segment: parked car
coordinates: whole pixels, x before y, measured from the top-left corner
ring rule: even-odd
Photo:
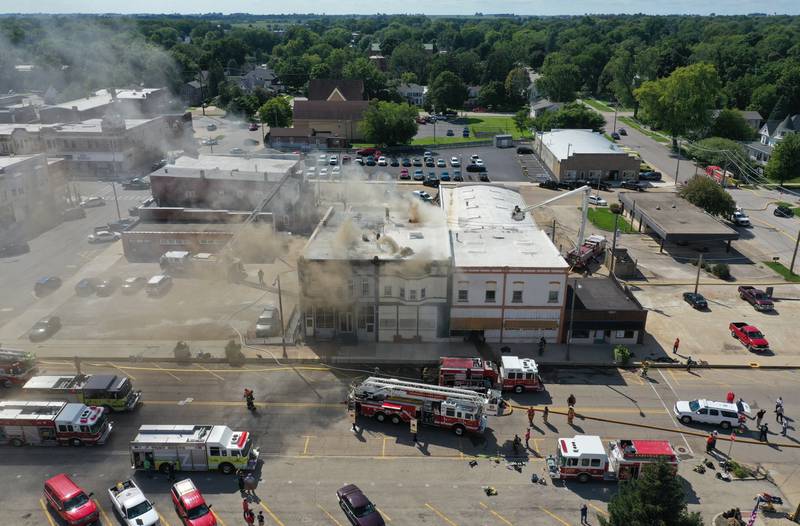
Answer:
[[[344,513],[352,525],[357,526],[385,526],[385,522],[380,513],[376,508],[358,487],[352,484],[349,484],[337,490],[337,498]]]
[[[378,158],[377,165],[380,166],[387,166],[388,163],[386,157],[382,156]]]
[[[122,519],[125,526],[161,526],[160,518],[158,513],[142,491],[136,484],[134,480],[131,479],[119,482],[110,487],[107,492],[116,513]]]
[[[405,168],[401,170],[399,177],[402,180],[410,180],[411,178],[409,174],[408,169]]]
[[[61,319],[57,316],[48,316],[43,318],[35,323],[29,332],[28,336],[30,341],[37,342],[47,339],[61,328]]]
[[[251,131],[256,131],[259,129],[259,125],[256,123],[250,123],[248,127],[248,130]]]
[[[442,171],[439,177],[440,180],[443,181],[450,181],[451,179],[449,173],[446,171]]]
[[[95,244],[98,243],[113,242],[119,239],[121,237],[118,233],[107,230],[101,230],[91,234],[89,234],[87,238],[89,243]]]
[[[709,424],[719,426],[726,430],[739,425],[739,413],[750,414],[750,406],[744,402],[740,402],[741,407],[733,403],[711,401],[702,399],[687,401],[676,401],[673,411],[676,417],[685,425],[696,423]]]
[[[554,190],[558,190],[559,186],[557,182],[553,180],[549,179],[542,181],[539,183],[539,187]]]
[[[662,173],[655,171],[646,171],[644,172],[640,172],[639,179],[643,181],[662,181]]]
[[[464,128],[463,130],[462,128],[462,138],[469,138],[470,136],[470,132],[468,128]]]
[[[423,164],[421,159],[417,157],[415,157],[412,162],[413,166],[416,167],[421,167]]]
[[[89,196],[80,202],[80,208],[91,208],[98,207],[106,205],[105,198],[98,196]]]
[[[415,196],[425,202],[432,202],[433,200],[432,196],[429,193],[425,191],[420,190],[416,190],[412,192]]]
[[[331,177],[334,178],[339,178],[341,175],[341,168],[338,164],[337,166],[333,166],[331,170]]]
[[[143,178],[134,178],[122,183],[123,189],[135,190],[150,189],[150,183]]]
[[[53,276],[47,276],[41,278],[35,283],[34,287],[34,291],[37,296],[42,296],[57,289],[62,285],[62,281],[59,277]]]
[[[411,167],[412,165],[411,160],[408,158],[403,158],[401,163],[403,167]]]
[[[448,129],[446,133],[447,136],[452,137],[455,135],[453,130],[452,129]]]
[[[770,297],[763,291],[752,286],[739,286],[737,290],[740,296],[740,298],[746,301],[752,305],[756,311],[765,312],[769,312],[774,310],[774,305]]]
[[[486,171],[486,167],[481,165],[479,165],[472,163],[474,164],[470,164],[466,167],[466,171],[471,172],[484,172]]]
[[[430,167],[431,168],[435,167],[435,162],[433,158],[431,157],[425,157],[424,159],[424,163],[426,167]]]
[[[319,171],[319,178],[322,179],[327,178],[328,176],[328,172],[327,168],[321,168]]]
[[[533,148],[532,148],[528,146],[518,146],[516,150],[517,155],[518,154],[533,154],[534,152]]]
[[[773,213],[775,216],[787,218],[785,217],[792,217],[794,214],[793,210],[789,207],[785,205],[779,205],[774,209]]]
[[[623,181],[620,185],[621,188],[638,191],[644,191],[644,185],[637,181]]]
[[[490,182],[490,179],[487,173],[484,171],[479,174],[479,180],[482,182]]]
[[[765,337],[758,328],[745,322],[731,322],[729,328],[732,337],[740,341],[746,347],[748,351],[755,352],[769,352],[769,344]]]
[[[151,277],[146,284],[146,292],[148,296],[155,297],[162,296],[167,293],[172,286],[172,279],[169,275],[162,274]]]
[[[185,479],[174,484],[171,489],[171,497],[175,510],[184,526],[216,526],[217,522],[215,517],[200,491],[194,484],[191,479]]]
[[[750,226],[751,224],[750,218],[740,209],[738,209],[731,215],[731,222],[739,226]]]
[[[363,158],[359,156],[355,160],[356,164],[363,166],[365,165],[365,162]]]
[[[121,288],[122,293],[127,295],[134,294],[140,290],[146,285],[147,281],[146,277],[139,276],[135,276],[126,278],[123,282]]]
[[[619,135],[626,136],[627,134],[627,132],[625,128],[619,128],[618,131]]]
[[[446,167],[446,163],[444,159],[443,158],[439,158],[438,160],[437,158],[436,165],[437,167],[442,168]]]
[[[207,146],[217,145],[218,144],[218,140],[214,138],[206,138],[201,141],[201,144]]]
[[[425,151],[423,155],[423,157],[427,158],[431,158],[433,157],[433,153],[430,151]]]
[[[343,155],[341,160],[342,164],[347,164],[351,161],[351,157],[352,156],[344,154],[346,155]]]
[[[76,295],[81,296],[88,296],[94,293],[97,282],[97,280],[93,278],[83,278],[75,285],[75,289]]]
[[[588,196],[588,200],[589,204],[592,204],[596,206],[608,206],[608,204],[606,200],[595,194],[591,194]]]
[[[365,148],[357,150],[356,154],[363,157],[370,156],[370,155],[375,156],[380,156],[381,154],[380,150],[376,148],[370,147],[366,148]]]
[[[62,214],[62,219],[65,221],[69,221],[81,219],[86,217],[86,212],[82,207],[78,206],[78,207],[66,208]]]
[[[92,498],[93,494],[87,493],[71,479],[69,475],[61,473],[46,480],[44,484],[44,496],[49,506],[63,522],[71,526],[81,526],[95,524],[99,521],[99,512],[97,504]]]
[[[460,167],[460,161],[458,157],[453,156],[450,160],[450,164],[452,168]]]
[[[424,179],[423,171],[420,169],[418,169],[414,171],[413,179],[417,181],[423,181]]]
[[[236,147],[229,150],[230,155],[231,154],[238,155],[243,154],[245,153],[243,149]]]
[[[118,288],[121,283],[120,278],[116,277],[111,277],[102,280],[96,285],[95,292],[98,297],[107,297],[112,295],[114,291]]]
[[[266,305],[263,309],[256,322],[255,335],[258,338],[263,338],[275,336],[280,334],[280,318],[278,309],[273,305]]]
[[[694,308],[698,310],[704,310],[708,308],[707,302],[703,295],[698,293],[690,292],[683,292],[683,299]]]
[[[217,129],[217,125],[213,123],[211,123],[206,126],[207,131],[216,131]]]
[[[397,158],[393,157],[392,157],[390,161],[390,166],[394,167],[398,167],[400,163],[399,162]]]
[[[621,139],[620,134],[616,133],[617,132],[612,132],[610,135],[613,140],[617,141]]]
[[[460,170],[456,170],[453,172],[453,176],[452,180],[455,182],[463,182],[463,177]]]
[[[329,165],[334,166],[338,165],[338,157],[335,155],[331,155],[333,156],[330,156],[328,161]]]
[[[366,166],[374,166],[376,165],[376,161],[374,157],[370,155],[366,159]]]
[[[484,161],[480,158],[477,158],[472,161],[475,165],[479,166],[483,166],[485,165]]]

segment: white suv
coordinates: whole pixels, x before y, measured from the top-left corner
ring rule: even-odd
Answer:
[[[749,416],[750,408],[748,404],[741,402],[741,411],[737,404],[733,403],[711,401],[699,399],[701,400],[683,401],[677,401],[674,407],[674,414],[683,424],[700,423],[718,425],[724,429],[728,429],[739,425],[739,420],[738,415],[741,412]]]

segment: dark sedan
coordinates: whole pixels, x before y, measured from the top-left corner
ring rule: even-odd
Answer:
[[[78,296],[88,296],[94,293],[96,287],[97,281],[92,278],[82,278],[75,286],[75,291]]]
[[[112,295],[114,291],[119,287],[121,279],[114,277],[112,278],[105,279],[98,283],[95,289],[96,295],[100,297],[107,297]]]
[[[393,167],[397,167],[401,164],[400,163],[398,159],[393,157],[390,161],[390,166]]]
[[[698,310],[704,310],[708,308],[708,305],[706,300],[701,294],[692,292],[684,292],[682,298],[694,308]]]
[[[620,185],[621,188],[632,190],[640,191],[644,191],[644,185],[637,181],[623,181]]]
[[[785,205],[780,205],[775,208],[773,213],[775,216],[782,217],[792,217],[794,214],[793,210],[789,207]]]
[[[543,181],[539,182],[539,187],[548,189],[557,190],[559,189],[559,186],[557,182],[553,180],[548,179]]]
[[[350,522],[355,526],[385,526],[384,520],[379,512],[376,508],[357,486],[350,484],[337,490],[337,496],[340,506]]]
[[[59,277],[53,276],[48,276],[40,279],[35,283],[34,287],[34,291],[37,296],[42,296],[51,292],[57,289],[62,285],[62,281]]]
[[[410,167],[411,165],[411,160],[408,158],[403,158],[401,162],[402,166],[405,167]]]
[[[29,339],[33,342],[42,341],[50,337],[61,328],[61,322],[59,317],[55,316],[48,316],[37,322],[32,328],[29,333]]]

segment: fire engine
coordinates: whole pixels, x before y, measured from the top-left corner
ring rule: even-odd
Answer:
[[[36,357],[34,353],[25,351],[10,349],[0,349],[0,385],[7,388],[16,385],[23,384],[37,372],[36,361]]]
[[[542,391],[544,388],[536,362],[532,359],[513,356],[503,356],[499,369],[493,362],[484,360],[480,358],[464,358],[444,357],[440,359],[439,378],[439,385],[452,387],[456,387],[484,392],[492,388],[520,393],[526,390],[537,391]]]
[[[104,408],[60,401],[2,401],[0,405],[0,444],[10,444],[14,446],[31,445],[68,445],[76,446],[100,444],[105,443],[112,429]]]
[[[349,396],[349,408],[357,414],[374,418],[380,422],[388,420],[395,424],[415,419],[421,424],[452,429],[455,434],[461,436],[467,431],[481,433],[486,428],[487,414],[497,414],[499,409],[500,391],[490,390],[485,394],[465,389],[432,385],[387,378],[370,377],[352,387]]]
[[[605,237],[598,235],[591,235],[585,239],[581,245],[575,248],[568,253],[566,259],[569,264],[576,268],[584,268],[594,259],[599,259],[605,251],[606,245],[606,241]]]
[[[141,400],[141,391],[134,391],[128,377],[120,375],[108,374],[97,374],[95,375],[70,375],[36,376],[30,379],[23,387],[23,394],[40,395],[52,399],[83,403],[91,405],[102,406],[109,412],[114,411],[129,411],[135,409]]]
[[[142,425],[136,436],[130,443],[131,462],[134,469],[167,471],[170,463],[176,471],[205,471],[217,469],[224,474],[232,474],[236,469],[253,470],[258,466],[259,450],[253,446],[251,433],[244,431],[235,431],[225,425]]]
[[[609,442],[608,454],[604,448],[599,436],[577,435],[573,438],[558,438],[557,455],[547,457],[547,466],[552,479],[576,479],[581,482],[592,480],[628,480],[638,478],[644,466],[663,460],[677,472],[678,464],[677,454],[667,440],[621,440]]]

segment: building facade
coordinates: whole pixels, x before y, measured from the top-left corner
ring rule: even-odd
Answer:
[[[577,129],[555,129],[548,132],[534,134],[534,147],[542,160],[559,181],[578,180],[598,180],[611,181],[638,180],[640,160],[624,151],[597,131]]]
[[[428,88],[429,87],[413,83],[408,84],[400,84],[397,89],[399,95],[410,104],[422,107],[425,103],[427,96]]]
[[[563,330],[563,340],[577,344],[631,344],[642,343],[646,326],[647,312],[628,289],[612,277],[584,278],[570,279],[568,285],[566,311],[566,320]]]
[[[559,342],[562,324],[568,266],[546,234],[536,225],[529,214],[519,221],[511,218],[515,205],[523,209],[526,205],[519,192],[504,188],[478,184],[441,187],[440,199],[447,218],[453,262],[450,304],[450,333],[452,337],[475,337],[479,340],[502,343],[538,341],[542,337],[551,342]]]

